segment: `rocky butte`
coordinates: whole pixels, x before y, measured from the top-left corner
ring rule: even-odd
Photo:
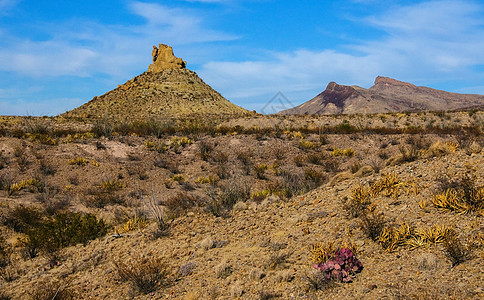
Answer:
[[[186,62],[179,58],[174,55],[172,47],[165,44],[159,44],[159,47],[154,46],[152,51],[153,63],[148,66],[148,72],[152,72],[156,73],[161,72],[168,69],[186,69]]]
[[[238,116],[248,114],[248,111],[230,102],[209,86],[193,71],[186,69],[187,62],[174,55],[172,47],[160,43],[158,47],[153,46],[152,55],[153,63],[149,65],[148,71],[132,79],[101,96],[95,97],[87,103],[61,116],[88,119],[106,118],[119,120],[144,121],[152,119],[182,117],[194,115],[211,115]]]

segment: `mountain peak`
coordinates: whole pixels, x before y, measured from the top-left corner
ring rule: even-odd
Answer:
[[[383,84],[384,85],[394,85],[403,86],[414,87],[416,86],[410,83],[397,80],[389,77],[377,76],[374,82],[375,87],[377,85]]]
[[[338,107],[343,107],[344,105],[345,100],[347,99],[356,93],[356,90],[352,87],[350,86],[340,85],[335,82],[330,82],[327,86],[325,90],[322,94],[324,100],[328,103],[332,103]]]
[[[416,111],[426,111],[455,110],[475,108],[484,106],[484,95],[457,94],[425,87],[418,87],[413,84],[382,76],[378,76],[375,80],[375,85],[368,89],[361,88],[356,86],[350,86],[340,85],[334,82],[330,82],[324,91],[312,99],[296,107],[279,112],[281,114],[345,114],[368,113],[403,112]]]
[[[152,51],[153,63],[149,65],[148,70],[150,72],[156,73],[161,72],[168,69],[186,69],[186,61],[179,58],[174,55],[172,47],[165,44],[159,44],[159,47],[154,46]]]

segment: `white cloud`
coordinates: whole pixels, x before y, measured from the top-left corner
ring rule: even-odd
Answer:
[[[359,21],[363,24],[383,30],[386,34],[380,39],[360,42],[347,47],[347,52],[328,50],[315,51],[301,50],[285,53],[273,53],[271,59],[267,61],[223,62],[212,61],[204,65],[200,72],[204,78],[229,99],[237,102],[255,98],[265,101],[279,91],[289,95],[298,95],[302,97],[290,99],[298,104],[309,99],[323,90],[329,81],[336,81],[343,84],[354,84],[369,87],[377,75],[389,76],[419,84],[438,81],[472,80],[475,75],[470,69],[473,65],[484,65],[484,34],[483,21],[475,13],[483,8],[472,2],[447,0],[426,2],[414,5],[394,7],[379,15]],[[261,107],[264,103],[258,103],[255,107]]]
[[[3,38],[0,42],[0,71],[7,71],[29,76],[89,76],[93,74],[104,73],[119,79],[131,76],[133,71],[140,71],[140,66],[146,68],[151,60],[151,47],[154,43],[161,42],[176,46],[200,43],[229,40],[233,40],[238,37],[223,32],[209,29],[204,24],[203,19],[192,12],[169,8],[155,3],[131,2],[128,7],[132,13],[141,16],[147,21],[143,24],[134,26],[106,25],[92,22],[77,20],[60,24],[56,23],[43,25],[46,34],[53,35],[50,39],[43,41],[34,41],[19,37],[12,36],[7,32],[3,32]]]

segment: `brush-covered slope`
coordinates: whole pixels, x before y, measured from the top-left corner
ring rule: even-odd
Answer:
[[[325,91],[324,91],[312,99],[296,107],[279,112],[282,114],[344,114],[367,113],[402,112],[415,111],[433,111],[466,109],[484,106],[484,96],[480,95],[451,93],[426,87],[422,87],[390,78],[378,76],[375,80],[375,85],[368,89],[366,89],[356,86],[350,86],[340,85],[334,82],[329,83]]]
[[[91,101],[75,109],[64,114],[65,117],[96,118],[104,117],[118,119],[142,120],[155,117],[173,117],[206,114],[227,115],[239,115],[248,113],[248,111],[230,102],[204,82],[196,73],[185,68],[186,62],[174,56],[171,47],[160,44],[160,48],[154,47],[153,52],[153,63],[146,72],[132,79],[103,95],[98,97],[94,97]]]

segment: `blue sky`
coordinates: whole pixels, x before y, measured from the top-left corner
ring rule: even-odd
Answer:
[[[273,96],[280,92],[296,105],[308,100],[323,91],[329,81],[369,88],[378,75],[454,92],[484,94],[484,2],[471,0],[413,1],[385,0],[312,1],[260,0],[192,0],[144,1],[124,0],[98,1],[0,0],[0,115],[54,115],[79,106],[95,96],[103,94],[146,70],[151,60],[152,44],[165,43],[173,46],[175,54],[188,62],[188,68],[195,71],[209,84],[229,100],[247,109],[260,111]]]

